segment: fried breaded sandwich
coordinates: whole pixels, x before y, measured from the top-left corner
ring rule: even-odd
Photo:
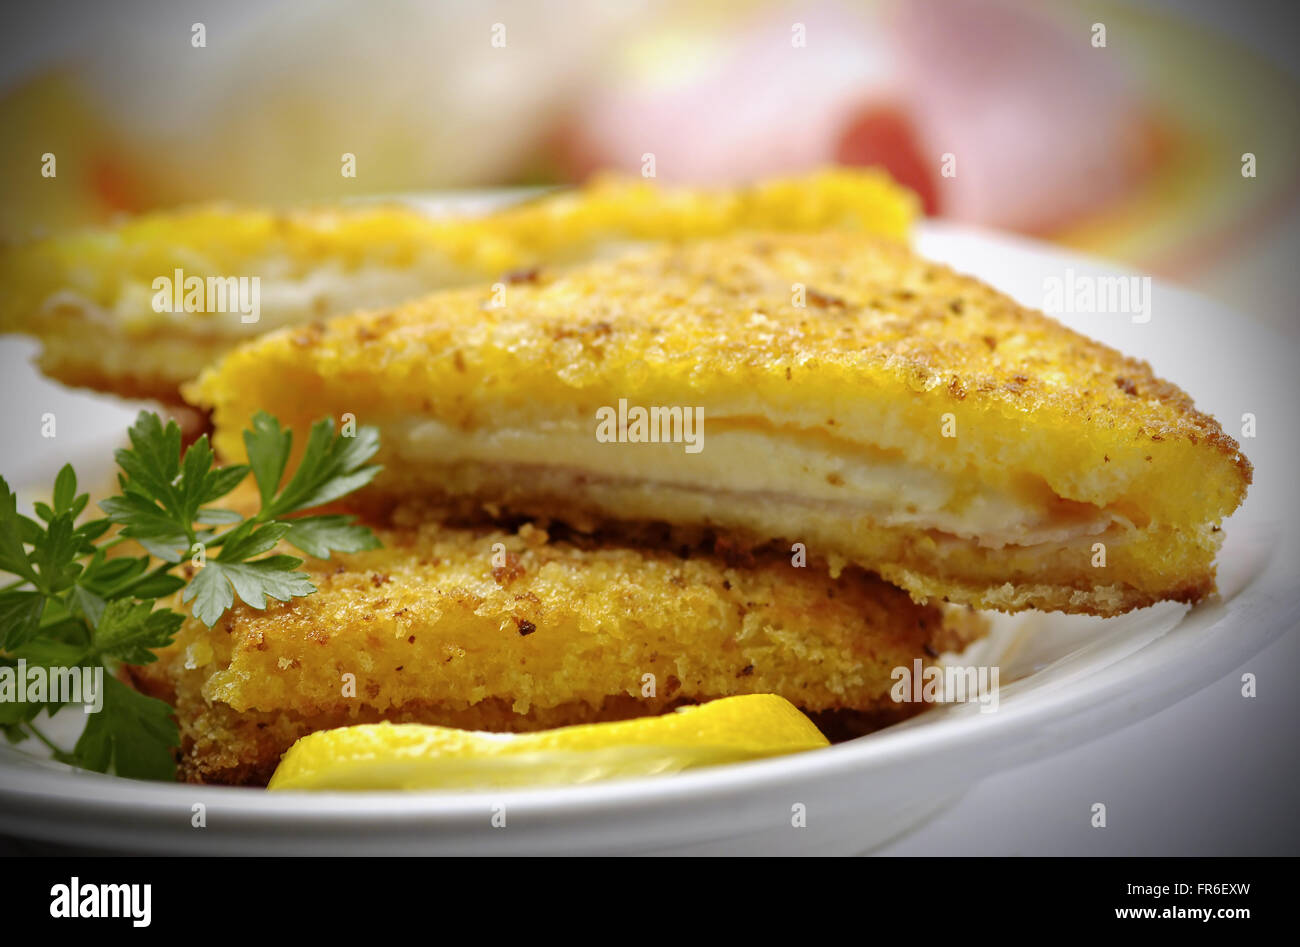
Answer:
[[[408,205],[359,204],[282,212],[221,206],[153,213],[107,228],[57,236],[0,250],[0,331],[32,334],[44,343],[38,364],[46,374],[65,383],[129,396],[179,402],[178,387],[230,348],[267,330],[369,307],[397,304],[439,288],[527,276],[531,267],[592,259],[639,241],[674,240],[762,228],[797,231],[839,228],[903,237],[917,211],[914,198],[879,172],[836,170],[734,190],[662,189],[643,179],[601,178],[582,190],[552,194],[480,217],[436,217]]]
[[[578,536],[569,542],[529,523],[509,530],[451,525],[398,510],[395,523],[376,532],[384,548],[305,564],[317,593],[258,610],[238,604],[210,629],[191,617],[154,664],[128,669],[137,688],[173,702],[182,734],[181,777],[199,783],[265,784],[284,751],[300,737],[318,730],[379,720],[430,723],[488,731],[522,731],[656,714],[682,704],[753,692],[779,694],[812,715],[829,733],[857,733],[907,717],[921,706],[891,701],[892,671],[958,648],[984,631],[982,618],[963,610],[917,605],[903,592],[860,570],[849,569],[837,580],[773,551],[754,556],[609,544]]]
[[[869,568],[922,600],[933,598],[1003,610],[1035,608],[1110,615],[1165,599],[1192,602],[1212,591],[1220,522],[1242,502],[1252,470],[1234,442],[1182,392],[1142,363],[1074,332],[977,281],[920,258],[898,243],[861,235],[833,234],[749,235],[661,248],[511,285],[500,299],[485,287],[440,293],[404,306],[281,331],[241,348],[187,390],[194,403],[213,410],[216,446],[233,462],[244,454],[238,433],[258,408],[298,427],[321,415],[351,415],[382,430],[384,473],[368,488],[371,501],[416,494],[588,526],[613,520],[715,527],[744,542],[804,543],[810,556]]]

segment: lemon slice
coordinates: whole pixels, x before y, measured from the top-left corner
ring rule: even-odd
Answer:
[[[416,724],[368,724],[316,732],[300,739],[288,750],[269,783],[269,790],[473,789],[586,783],[598,780],[673,773],[684,769],[786,754],[828,746],[828,741],[805,715],[781,696],[762,694],[724,698],[659,716],[575,726],[524,734],[500,734]]]

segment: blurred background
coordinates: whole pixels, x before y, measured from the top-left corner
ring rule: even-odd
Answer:
[[[92,4],[49,0],[11,5],[0,78],[0,239],[18,239],[155,208],[209,200],[288,204],[384,193],[578,182],[600,168],[640,173],[652,153],[656,178],[666,182],[723,183],[837,163],[882,165],[919,194],[928,214],[1041,237],[1124,262],[1252,308],[1270,322],[1292,326],[1300,189],[1300,99],[1292,64],[1295,34],[1290,4],[1017,0],[652,0],[613,3],[588,0],[234,2],[127,0]],[[57,178],[37,175],[44,153],[57,155]],[[356,178],[339,173],[343,153],[356,155]],[[1254,177],[1242,175],[1247,153],[1255,155]]]

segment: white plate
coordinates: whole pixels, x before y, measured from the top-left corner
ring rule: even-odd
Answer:
[[[61,845],[135,852],[222,853],[718,853],[860,853],[897,837],[947,806],[985,775],[1065,749],[1141,720],[1210,684],[1300,621],[1296,436],[1291,419],[1299,393],[1295,344],[1208,300],[1156,283],[1146,324],[1122,315],[1061,316],[1063,322],[1153,364],[1156,372],[1186,389],[1235,436],[1243,413],[1256,414],[1258,437],[1242,442],[1257,471],[1247,502],[1228,523],[1219,562],[1221,597],[1192,609],[1167,604],[1107,620],[1044,614],[999,618],[994,635],[966,655],[964,663],[1000,665],[1002,685],[998,711],[980,714],[974,705],[948,705],[879,733],[821,751],[658,778],[543,790],[483,793],[268,794],[256,790],[141,783],[81,772],[44,760],[28,748],[0,747],[0,833]],[[1,469],[12,482],[47,482],[62,461],[103,458],[118,443],[135,407],[51,386],[23,364],[31,345],[0,339],[6,410],[0,419]],[[927,224],[919,237],[920,252],[981,277],[1032,306],[1043,306],[1045,278],[1116,276],[1118,269],[1039,244],[949,225]],[[50,411],[58,418],[57,439],[40,438],[40,416]],[[206,828],[192,827],[195,805],[206,806]],[[793,807],[805,806],[807,827],[792,826]],[[504,807],[505,825],[497,828],[492,817]]]

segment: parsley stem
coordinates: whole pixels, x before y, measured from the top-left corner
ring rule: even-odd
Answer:
[[[0,588],[0,592],[5,592],[19,587],[27,583],[29,580],[20,578],[1,587]]]
[[[32,723],[29,722],[24,725],[38,740],[43,743],[58,757],[63,758],[69,755],[49,739]]]

